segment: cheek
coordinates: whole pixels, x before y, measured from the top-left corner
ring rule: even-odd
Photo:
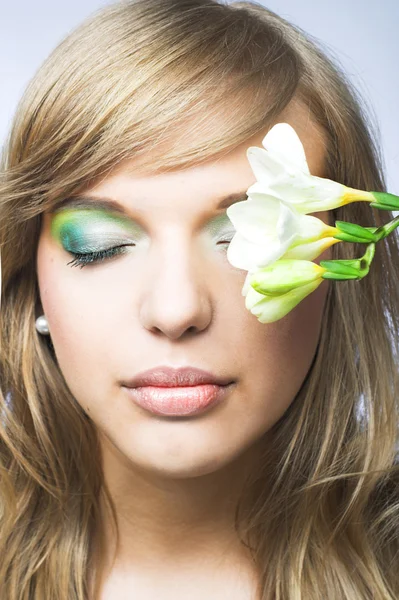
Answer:
[[[272,355],[276,374],[282,382],[291,385],[297,376],[299,381],[304,378],[312,360],[318,342],[325,299],[329,283],[325,281],[313,292],[293,309],[288,315],[276,322],[268,325],[259,325],[267,328],[262,337]]]
[[[268,430],[279,420],[295,398],[302,385],[312,363],[318,345],[326,297],[330,283],[326,280],[282,319],[270,324],[260,324],[255,316],[248,313],[246,320],[248,324],[245,337],[246,343],[242,350],[247,372],[247,386],[243,395],[251,400],[258,422],[259,432]]]
[[[79,284],[79,268],[71,267],[66,264],[72,257],[61,260],[49,249],[39,242],[37,270],[41,304],[48,321],[51,334],[51,339],[60,369],[72,393],[79,398],[84,388],[88,397],[95,397],[96,391],[107,385],[106,374],[110,367],[110,353],[104,341],[110,338],[111,318],[107,317],[108,305],[98,300],[104,296],[104,290],[97,290],[91,286],[86,287]]]

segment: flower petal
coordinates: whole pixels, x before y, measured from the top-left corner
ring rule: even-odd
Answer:
[[[278,259],[275,263],[257,271],[250,276],[250,285],[257,291],[262,294],[280,296],[295,288],[301,287],[313,281],[320,279],[327,269],[309,260],[282,259]]]
[[[301,215],[297,211],[293,211],[287,204],[280,202],[280,214],[276,226],[276,230],[277,236],[281,243],[285,243],[289,240],[291,245],[298,237],[301,230]]]
[[[298,236],[298,241],[295,242],[295,245],[301,241],[308,242],[314,241],[326,236],[333,237],[337,231],[335,227],[332,227],[317,217],[301,214],[297,218]]]
[[[253,271],[248,271],[248,272],[245,279],[242,290],[241,292],[243,296],[246,296],[250,290],[253,290],[254,291],[250,284],[250,277]]]
[[[297,246],[289,248],[286,252],[281,258],[288,258],[313,261],[316,258],[329,247],[336,243],[341,242],[337,238],[327,237],[312,242],[306,243],[302,243]]]
[[[290,238],[293,246],[318,240],[321,238],[329,236],[332,237],[336,232],[336,228],[329,225],[317,217],[305,215],[297,212],[295,208],[281,200],[280,218],[277,223],[276,228],[278,237],[281,241]]]
[[[257,198],[237,203],[227,209],[228,216],[235,226],[236,232],[228,248],[227,258],[234,267],[248,270],[266,266],[284,255],[289,250],[303,244],[307,245],[311,242],[319,240],[332,230],[336,230],[317,218],[298,213],[283,202],[268,196],[258,196]],[[310,249],[309,256],[313,257],[315,246]],[[308,256],[305,252],[299,255],[307,258]]]
[[[266,183],[275,178],[285,173],[286,167],[284,163],[277,158],[270,154],[264,149],[256,146],[252,146],[247,149],[247,158],[254,174],[257,180],[261,182]]]
[[[298,172],[294,178],[288,174],[282,175],[269,182],[268,187],[263,193],[270,193],[293,206],[299,212],[304,214],[333,209],[343,205],[344,201],[345,186],[334,181]]]
[[[267,266],[282,256],[290,245],[290,240],[287,240],[285,244],[281,244],[279,240],[271,241],[264,245],[251,243],[248,239],[243,237],[240,233],[236,233],[232,239],[227,249],[227,259],[234,267],[248,271],[256,269],[263,266]]]
[[[280,319],[286,315],[306,297],[316,289],[324,279],[320,279],[298,288],[296,288],[280,296],[265,296],[258,294],[258,296],[263,296],[263,298],[256,301],[257,297],[249,292],[246,301],[246,307],[250,312],[256,316],[261,323],[271,323]],[[253,291],[257,294],[256,290]]]
[[[266,237],[276,238],[276,234],[281,239],[295,235],[300,239],[311,241],[336,232],[336,230],[317,217],[305,215],[297,212],[295,208],[285,202],[267,194],[257,194],[253,197],[249,194],[249,200],[233,204],[226,211],[236,230],[249,240],[258,243],[266,243]]]
[[[277,123],[266,135],[262,142],[263,145],[270,154],[284,164],[288,165],[292,168],[296,168],[305,173],[310,174],[303,145],[294,128],[287,123]]]
[[[245,300],[245,304],[246,308],[252,312],[252,308],[254,308],[259,302],[263,302],[266,300],[270,299],[271,297],[265,295],[258,292],[253,288],[249,285]]]
[[[281,211],[281,201],[273,196],[263,195],[257,197],[254,201],[250,200],[237,202],[227,208],[226,213],[237,232],[249,240],[254,243],[264,244],[268,242],[268,239],[273,240],[276,238],[276,227]]]

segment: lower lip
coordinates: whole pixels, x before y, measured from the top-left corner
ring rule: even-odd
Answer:
[[[165,416],[193,416],[201,413],[213,406],[219,404],[224,398],[233,384],[222,386],[211,384],[203,384],[189,387],[160,387],[146,386],[135,388],[126,388],[130,396],[137,405],[154,414]]]

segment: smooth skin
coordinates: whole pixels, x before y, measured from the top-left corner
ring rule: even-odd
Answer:
[[[258,459],[261,440],[289,407],[305,379],[316,351],[329,281],[325,281],[284,318],[272,324],[262,324],[245,307],[241,290],[247,273],[229,264],[225,246],[216,244],[208,226],[212,218],[226,211],[215,212],[218,198],[247,188],[256,181],[246,156],[247,147],[261,144],[267,129],[222,157],[192,168],[156,175],[150,173],[137,175],[132,160],[86,193],[92,198],[108,196],[124,207],[142,235],[136,248],[109,261],[80,268],[67,265],[73,258],[51,234],[51,215],[44,213],[37,255],[37,270],[41,300],[60,368],[73,395],[97,427],[100,436],[104,475],[116,506],[122,542],[114,566],[109,563],[115,545],[108,514],[103,509],[108,542],[107,567],[102,576],[101,600],[153,599],[216,599],[249,600],[255,589],[256,573],[245,548],[238,542],[233,525],[235,503],[246,473]],[[132,403],[119,382],[156,365],[193,366],[233,378],[237,382],[224,402],[200,416],[180,419],[154,416]],[[322,176],[325,153],[323,132],[312,122],[304,105],[292,104],[277,121],[291,123],[303,142],[311,173]],[[312,213],[328,223],[329,212]],[[331,257],[331,248],[318,257],[315,262]]]

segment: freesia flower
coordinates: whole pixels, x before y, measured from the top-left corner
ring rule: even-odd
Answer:
[[[364,256],[359,259],[331,260],[320,261],[320,265],[307,260],[289,259],[281,259],[269,266],[248,274],[243,289],[243,293],[246,297],[245,304],[247,309],[256,316],[261,323],[269,323],[279,320],[287,314],[308,295],[317,289],[324,279],[344,280],[353,279],[360,279],[367,275],[375,252],[375,243],[370,243],[367,248]]]
[[[352,189],[330,180],[312,176],[309,171],[302,143],[292,127],[284,122],[272,127],[263,140],[264,149],[251,147],[246,151],[252,170],[259,180],[247,190],[248,199],[234,204],[227,209],[227,214],[236,229],[236,234],[228,247],[227,258],[233,266],[250,271],[256,268],[268,265],[281,258],[295,258],[305,260],[313,260],[329,247],[339,241],[347,241],[368,243],[378,241],[378,237],[374,235],[376,228],[364,228],[359,225],[337,221],[334,228],[316,217],[307,215],[308,212],[324,210],[358,199],[371,198],[371,193]],[[399,198],[388,194],[389,198],[396,198],[399,208]]]
[[[331,245],[340,240],[332,238],[338,232],[337,228],[328,225],[318,218],[301,214],[280,200],[272,196],[266,194],[261,197],[235,203],[226,210],[227,214],[236,229],[236,233],[230,243],[227,252],[229,262],[235,267],[247,270],[251,270],[257,267],[266,266],[283,256],[292,258],[313,259]]]
[[[311,175],[302,143],[293,128],[285,122],[273,127],[262,141],[264,148],[250,147],[247,151],[247,157],[258,181],[247,189],[248,200],[232,204],[226,211],[236,230],[227,251],[227,257],[232,266],[249,271],[242,289],[246,306],[263,323],[272,322],[281,318],[321,284],[323,279],[358,279],[366,275],[373,256],[375,244],[386,236],[399,225],[399,217],[381,227],[363,227],[357,224],[336,221],[333,227],[308,214],[333,209],[355,201],[369,201],[371,206],[387,210],[399,210],[399,197],[388,193],[364,191],[352,188],[331,180]],[[343,261],[321,261],[320,266],[311,262],[329,247],[340,241],[367,243],[368,248],[363,258]]]
[[[284,317],[303,300],[306,296],[315,291],[322,281],[322,277],[310,283],[296,287],[281,295],[269,295],[258,293],[255,289],[250,286],[245,298],[245,305],[248,310],[257,317],[260,323],[272,323]]]
[[[288,123],[279,123],[270,130],[262,141],[264,148],[256,147],[248,147],[247,156],[257,180],[253,185],[249,187],[247,193],[251,199],[262,198],[266,195],[270,195],[280,199],[296,209],[300,213],[304,214],[333,209],[357,201],[369,201],[370,205],[380,209],[391,210],[399,210],[399,197],[389,193],[364,191],[348,187],[340,183],[310,174],[303,146],[294,129]]]
[[[356,224],[337,221],[334,227],[328,225],[316,217],[301,214],[281,200],[267,194],[261,197],[238,202],[229,207],[226,212],[236,229],[236,233],[230,243],[227,252],[228,261],[234,266],[248,271],[271,264],[280,258],[295,258],[305,260],[313,260],[329,247],[340,241],[346,241],[366,243],[375,242],[382,238],[388,225],[378,229],[374,227],[366,228]]]

